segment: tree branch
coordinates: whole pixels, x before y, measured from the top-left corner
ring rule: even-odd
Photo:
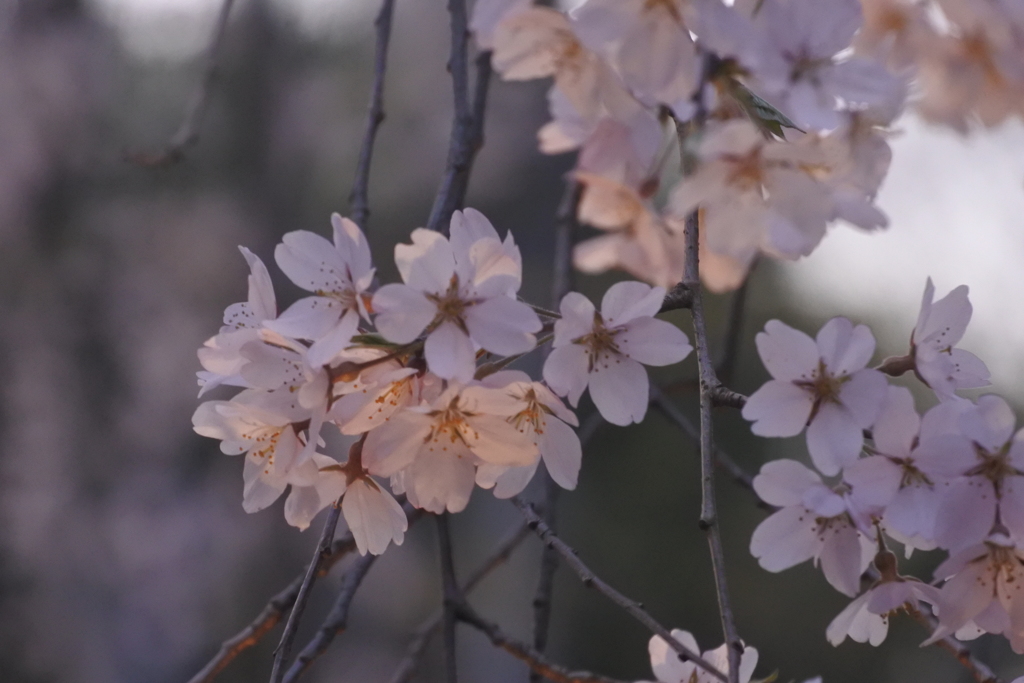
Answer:
[[[477,629],[489,638],[494,645],[506,651],[527,664],[533,673],[558,683],[625,683],[625,682],[584,671],[575,672],[546,660],[541,653],[525,644],[504,634],[497,625],[484,619],[464,601],[458,606],[457,615],[461,620]]]
[[[378,129],[385,118],[383,107],[384,84],[394,4],[394,0],[383,0],[380,11],[375,21],[376,31],[376,41],[374,65],[374,77],[363,140],[360,150],[355,178],[350,195],[350,217],[364,231],[370,214],[368,196],[369,177],[374,144]]]
[[[699,444],[701,440],[700,431],[668,398],[661,389],[652,384],[651,391],[651,404],[671,422],[681,429],[686,435]],[[729,473],[734,480],[743,487],[753,491],[753,477],[741,466],[733,460],[731,456],[716,445],[715,454],[716,464]]]
[[[547,546],[553,548],[578,575],[585,586],[593,588],[621,608],[651,631],[665,640],[672,649],[721,681],[727,681],[727,676],[700,656],[675,639],[668,630],[658,622],[643,608],[641,604],[626,597],[594,574],[579,558],[577,552],[557,536],[529,504],[516,497],[511,501],[522,512],[530,527]]]
[[[713,388],[720,387],[711,358],[704,315],[699,275],[699,223],[698,212],[694,211],[687,217],[685,229],[686,257],[683,281],[692,292],[691,312],[693,320],[695,343],[700,382],[700,442],[702,481],[702,499],[700,525],[707,533],[723,631],[726,640],[729,664],[728,678],[730,683],[739,683],[739,664],[743,646],[736,628],[729,597],[724,565],[724,554],[718,525],[714,478],[716,454],[714,440],[712,410],[714,406]]]
[[[454,116],[445,171],[426,226],[430,230],[443,231],[442,226],[463,203],[473,162],[476,154],[483,144],[485,110],[491,73],[490,51],[482,52],[476,57],[476,79],[472,107],[469,100],[468,53],[468,26],[465,0],[448,0],[451,31],[451,50],[448,68],[452,75],[454,100]]]
[[[283,678],[283,683],[294,683],[305,671],[313,661],[327,650],[336,635],[345,630],[350,606],[355,594],[367,572],[378,556],[372,554],[368,554],[358,558],[344,575],[341,588],[333,606],[317,633],[302,650]]]
[[[977,683],[1003,683],[986,664],[976,659],[965,645],[951,635],[932,643],[936,646],[952,654],[962,666],[968,670]],[[908,606],[907,613],[931,632],[939,625],[933,616],[923,614],[919,609]]]
[[[315,580],[320,564],[331,551],[331,546],[341,511],[340,498],[332,507],[329,512],[315,552],[301,584],[278,646],[276,650],[270,679],[270,683],[279,683],[284,672],[298,625],[309,597],[309,592]]]
[[[443,610],[438,610],[416,630],[405,657],[396,669],[389,683],[408,683],[415,671],[430,641],[440,630],[443,619]],[[524,521],[503,542],[499,543],[495,550],[466,580],[464,592],[469,593],[490,573],[509,559],[513,550],[531,533]]]
[[[141,166],[156,167],[169,166],[182,160],[186,149],[198,142],[201,125],[206,112],[212,87],[216,79],[221,49],[234,0],[223,0],[205,57],[203,72],[200,81],[193,92],[180,126],[161,151],[152,153],[138,152],[134,153],[128,152],[124,155],[127,161]]]
[[[680,282],[673,287],[667,292],[663,303],[659,313],[663,313],[674,310],[687,309],[691,307],[693,299],[693,293],[689,287],[685,282]]]
[[[456,611],[461,599],[454,568],[453,553],[447,511],[435,516],[437,524],[443,593],[442,623],[446,671],[446,680],[450,683],[457,683],[457,666],[456,635],[455,631],[457,620]]]

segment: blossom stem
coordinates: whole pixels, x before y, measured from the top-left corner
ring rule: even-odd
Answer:
[[[1003,683],[987,665],[976,659],[964,644],[950,636],[937,641],[933,644],[950,653],[966,668],[977,683]],[[936,621],[910,605],[906,605],[907,613],[931,632],[938,626]]]
[[[574,179],[568,179],[557,214],[552,275],[551,308],[558,308],[562,300],[573,288],[572,252],[578,229],[577,215],[583,191],[583,185]],[[542,555],[537,587],[533,601],[534,618],[533,629],[533,647],[540,654],[546,650],[551,617],[554,586],[554,576],[559,564],[557,554],[552,548],[545,548]],[[543,468],[544,494],[544,505],[542,513],[545,522],[553,529],[557,529],[557,506],[561,488],[552,478],[545,464]],[[530,679],[532,683],[538,683],[544,675],[543,671],[531,667]],[[554,312],[537,311],[551,317],[562,317]],[[545,356],[552,352],[549,346],[545,351]]]
[[[451,34],[451,49],[448,67],[452,76],[454,101],[454,114],[447,161],[442,181],[434,202],[426,227],[431,230],[442,231],[442,226],[462,204],[476,153],[483,144],[484,119],[491,72],[490,51],[481,52],[476,59],[476,80],[471,109],[470,102],[468,67],[468,20],[465,0],[448,0]]]
[[[185,150],[198,142],[200,128],[207,109],[211,92],[217,76],[221,52],[230,16],[235,0],[223,0],[206,54],[202,76],[191,96],[183,119],[179,127],[161,151],[154,153],[126,153],[126,160],[140,166],[155,167],[164,167],[180,162],[184,157]]]
[[[438,533],[441,569],[443,588],[443,636],[446,672],[446,682],[451,683],[457,683],[456,630],[457,618],[456,611],[461,600],[461,594],[458,587],[455,574],[451,539],[447,511],[435,516]]]
[[[327,650],[336,635],[345,630],[350,606],[360,585],[366,574],[378,556],[372,554],[368,554],[357,559],[344,575],[341,588],[334,604],[317,633],[303,649],[285,675],[282,683],[294,683],[305,671],[313,661]]]
[[[414,674],[433,637],[440,631],[443,621],[443,608],[434,614],[417,628],[404,658],[390,679],[390,683],[408,683]],[[469,593],[494,570],[505,563],[514,551],[531,532],[524,521],[497,546],[493,553],[466,579],[464,592]]]
[[[375,21],[376,32],[377,30],[374,65],[374,76],[363,141],[360,150],[354,183],[350,195],[350,209],[351,219],[364,231],[370,214],[368,199],[369,177],[374,143],[378,129],[385,117],[383,109],[383,99],[384,83],[394,4],[394,0],[384,0]]]
[[[296,597],[294,605],[284,628],[280,642],[276,650],[270,679],[270,683],[280,683],[287,663],[293,641],[319,567],[325,556],[330,555],[332,542],[341,511],[340,498],[330,509],[314,555],[309,565]]]
[[[601,579],[579,558],[578,552],[558,537],[530,504],[517,497],[512,497],[512,502],[522,513],[527,520],[529,526],[545,544],[556,552],[571,569],[576,572],[585,586],[593,589],[604,596],[655,634],[663,638],[674,651],[724,683],[730,680],[725,674],[699,655],[673,637],[671,633],[637,602],[628,598]]]

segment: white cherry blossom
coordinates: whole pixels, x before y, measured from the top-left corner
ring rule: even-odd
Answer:
[[[754,489],[764,502],[781,507],[756,528],[749,549],[767,571],[778,572],[811,559],[820,564],[825,577],[834,588],[851,597],[858,595],[861,575],[871,561],[873,543],[861,534],[856,523],[857,512],[851,509],[849,499],[824,485],[819,475],[798,462],[784,459],[768,462],[754,479]]]
[[[683,661],[676,651],[662,638],[656,635],[650,639],[648,648],[651,660],[652,671],[659,683],[711,683],[719,680],[710,673],[690,661]],[[758,651],[754,647],[744,646],[741,654],[738,680],[742,683],[749,683],[758,662]],[[729,669],[727,645],[724,644],[717,648],[701,653],[702,658],[718,670],[728,675]],[[670,634],[676,641],[685,646],[692,652],[700,652],[700,648],[692,634],[685,630],[673,629]]]
[[[349,484],[342,503],[342,512],[356,542],[357,548],[362,556],[368,552],[375,555],[381,555],[391,542],[400,546],[404,540],[404,534],[408,527],[407,517],[401,507],[390,493],[369,477],[362,476],[356,478]]]
[[[963,349],[954,348],[963,336],[972,314],[972,307],[968,299],[968,288],[964,285],[957,287],[940,300],[933,302],[935,289],[932,280],[928,278],[918,319],[911,340],[914,368],[920,376],[936,393],[943,400],[953,398],[957,389],[987,386],[990,380],[990,374],[986,366],[977,356]]]
[[[373,297],[376,327],[386,339],[401,344],[409,344],[426,331],[424,350],[428,368],[441,378],[471,380],[475,367],[475,342],[487,351],[505,356],[523,353],[533,348],[536,342],[534,334],[541,329],[540,320],[530,307],[513,298],[521,281],[521,263],[518,250],[510,236],[503,242],[483,215],[471,209],[453,215],[450,242],[440,234],[419,228],[412,233],[413,245],[396,245],[396,262],[405,284],[389,284],[380,288]]]
[[[863,444],[862,431],[870,427],[879,415],[886,392],[887,380],[879,371],[864,368],[874,352],[875,342],[869,329],[863,325],[854,326],[849,320],[839,317],[826,322],[815,339],[776,320],[769,321],[755,340],[762,360],[773,378],[750,396],[742,412],[744,418],[753,422],[751,431],[759,436],[780,437],[795,436],[807,428],[807,445],[814,464],[823,474],[832,475],[856,461]]]
[[[539,452],[539,458],[527,465],[510,467],[482,462],[477,468],[476,483],[483,488],[494,488],[495,497],[506,498],[520,494],[533,476],[541,458],[551,478],[564,489],[575,489],[581,464],[582,448],[578,437],[572,428],[579,424],[575,415],[543,383],[531,381],[528,375],[520,371],[499,371],[483,379],[482,384],[505,392],[519,402],[519,410],[507,420],[522,433],[529,436]]]
[[[198,373],[201,396],[219,385],[248,386],[240,374],[241,367],[249,361],[240,354],[241,347],[258,338],[260,328],[264,322],[272,320],[277,316],[276,298],[267,268],[259,258],[248,249],[240,246],[240,250],[250,267],[247,301],[230,305],[225,311],[222,326],[219,334],[207,340],[197,353],[204,370]]]
[[[931,643],[953,633],[973,621],[976,626],[989,633],[1001,633],[1007,637],[1016,653],[1024,653],[1024,553],[1013,539],[1003,533],[995,533],[981,543],[965,549],[951,556],[934,571],[937,580],[946,580],[939,593],[939,626],[925,644]]]
[[[553,350],[546,360],[543,371],[544,379],[556,394],[567,397],[571,405],[576,406],[584,390],[589,386],[591,397],[603,417],[613,424],[624,425],[642,421],[647,409],[649,381],[642,364],[660,366],[678,363],[693,350],[683,332],[673,325],[652,317],[660,310],[665,294],[665,289],[633,281],[616,283],[604,294],[600,313],[584,295],[573,292],[566,295],[560,305],[562,318],[556,322]]]
[[[868,642],[875,647],[885,640],[888,630],[888,620],[890,615],[908,606],[912,609],[918,609],[921,601],[934,605],[939,601],[939,590],[916,579],[897,575],[895,555],[886,550],[876,557],[875,562],[882,577],[868,590],[849,604],[828,626],[826,634],[829,642],[836,647],[848,636],[856,642]]]
[[[363,464],[369,473],[389,478],[402,471],[402,486],[413,504],[433,512],[460,512],[468,502],[473,487],[477,463],[483,462],[504,466],[522,466],[535,462],[539,452],[530,437],[514,427],[508,420],[520,411],[520,402],[505,392],[477,384],[465,385],[450,383],[447,389],[431,402],[398,410],[369,433],[363,449]]]
[[[295,302],[274,321],[267,323],[267,327],[287,337],[312,341],[308,354],[308,362],[315,367],[325,365],[350,343],[351,337],[357,330],[360,317],[369,319],[364,298],[375,274],[366,238],[354,222],[337,214],[332,214],[333,244],[319,235],[306,231],[297,231],[286,234],[274,252],[279,267],[296,285],[315,294]]]

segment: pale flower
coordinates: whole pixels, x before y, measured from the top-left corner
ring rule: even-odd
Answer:
[[[582,457],[582,449],[578,436],[572,428],[578,426],[578,419],[549,388],[539,382],[532,382],[527,374],[520,371],[500,371],[488,376],[481,381],[483,385],[503,391],[519,402],[519,410],[507,419],[515,428],[533,441],[550,476],[562,488],[575,490]],[[513,467],[482,463],[477,468],[476,483],[483,488],[494,488],[495,497],[506,498],[519,494],[534,476],[539,460],[535,459],[531,464]]]
[[[573,291],[562,299],[560,307],[562,318],[555,323],[553,350],[546,360],[543,371],[544,379],[556,394],[568,397],[570,404],[576,406],[584,390],[589,386],[591,397],[603,417],[612,424],[623,425],[642,421],[647,409],[649,380],[643,365],[663,366],[679,362],[693,350],[684,333],[672,324],[654,318],[664,301],[665,289],[633,281],[616,283],[604,294],[600,314],[586,297]]]
[[[953,633],[973,621],[976,626],[989,633],[1001,633],[1007,637],[1016,653],[1024,653],[1024,553],[1012,538],[996,532],[980,544],[972,546],[951,556],[935,570],[935,579],[947,581],[941,588],[939,599],[939,626],[925,644],[929,644]]]
[[[968,287],[964,285],[957,287],[940,300],[933,302],[935,289],[932,280],[928,278],[917,323],[911,338],[911,353],[917,373],[943,400],[953,398],[957,389],[987,386],[990,380],[990,374],[983,361],[973,354],[962,349],[954,348],[961,339],[971,318],[972,308],[968,298]]]
[[[863,430],[871,427],[880,412],[888,384],[884,374],[865,367],[873,354],[875,342],[870,330],[864,325],[854,326],[848,319],[838,317],[826,322],[815,339],[776,320],[769,321],[755,340],[762,361],[773,378],[750,396],[742,412],[743,417],[753,422],[751,431],[758,436],[777,437],[795,436],[807,428],[807,445],[814,464],[824,474],[832,476],[858,459],[863,443]]]
[[[699,79],[700,61],[684,17],[687,9],[685,0],[589,0],[574,12],[573,28],[585,43],[597,52],[608,55],[627,87],[644,101],[669,104],[690,97]]]
[[[574,177],[583,185],[578,210],[578,220],[602,230],[607,234],[580,242],[574,247],[573,258],[575,267],[584,273],[601,273],[613,268],[619,268],[653,285],[667,288],[680,281],[683,273],[684,245],[681,228],[671,219],[661,217],[634,188],[592,173],[577,172]]]
[[[838,646],[848,636],[856,642],[868,642],[875,647],[883,642],[887,634],[889,616],[904,608],[919,609],[919,602],[924,601],[933,605],[938,603],[939,590],[914,578],[899,576],[896,570],[896,556],[885,550],[876,557],[875,562],[881,574],[881,578],[870,589],[850,603],[828,626],[826,634],[829,641],[833,646]]]
[[[376,482],[367,476],[356,477],[349,485],[342,503],[342,512],[356,542],[357,548],[362,556],[368,552],[375,555],[382,554],[391,541],[400,546],[404,540],[404,534],[408,527],[407,517],[402,508],[393,497]]]
[[[275,320],[267,323],[267,327],[286,337],[313,341],[306,355],[312,367],[324,366],[350,343],[351,338],[357,330],[360,317],[369,319],[364,298],[374,276],[369,247],[364,235],[354,222],[337,214],[332,214],[333,243],[312,232],[297,231],[286,234],[275,251],[275,258],[280,268],[296,285],[316,295],[295,302]]]
[[[537,447],[529,437],[515,428],[508,420],[520,411],[520,402],[506,393],[477,384],[463,385],[452,382],[447,389],[431,402],[398,410],[368,434],[362,453],[363,465],[370,474],[391,477],[401,472],[404,490],[413,504],[433,512],[460,512],[467,504],[474,482],[476,465],[481,462],[504,466],[528,465],[537,459]]]
[[[258,257],[245,247],[238,247],[250,267],[247,301],[230,305],[225,311],[223,319],[224,325],[218,334],[205,342],[197,353],[204,370],[197,373],[200,386],[199,397],[221,384],[232,386],[248,386],[240,374],[241,367],[249,361],[239,353],[243,345],[258,339],[260,326],[265,322],[273,319],[277,316],[276,300],[271,280],[266,267]]]
[[[753,533],[750,549],[763,568],[772,572],[778,572],[813,558],[816,564],[820,561],[823,573],[833,587],[851,597],[859,593],[860,577],[871,561],[873,544],[859,530],[848,499],[823,484],[819,475],[798,462],[784,459],[766,463],[753,481],[754,489],[764,502],[782,507],[761,523]]]
[[[652,670],[659,683],[712,683],[720,679],[690,661],[686,661],[662,638],[656,635],[649,640],[649,648]],[[749,683],[758,662],[758,651],[752,647],[744,646],[740,658],[739,675],[738,679],[740,683]],[[701,653],[702,658],[719,671],[728,675],[729,667],[727,645],[723,644],[718,648]],[[673,629],[670,633],[674,639],[695,654],[701,651],[692,634],[685,630]]]
[[[521,283],[521,263],[518,250],[509,235],[503,243],[487,219],[475,210],[467,209],[452,216],[450,242],[438,233],[421,228],[412,232],[413,245],[396,244],[396,262],[405,284],[389,284],[380,288],[373,297],[376,327],[386,339],[401,344],[411,343],[426,330],[424,352],[428,368],[441,378],[471,380],[475,367],[475,342],[488,351],[505,357],[530,351],[536,344],[535,334],[542,327],[539,319],[529,306],[513,298]]]

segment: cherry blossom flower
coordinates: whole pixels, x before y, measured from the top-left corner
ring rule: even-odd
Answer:
[[[905,86],[881,64],[860,56],[837,58],[847,48],[863,22],[859,0],[764,0],[752,22],[767,38],[764,44],[772,49],[763,53],[754,68],[754,76],[765,88],[767,98],[777,104],[800,126],[817,129],[833,129],[839,122],[836,112],[840,100],[848,106],[893,107],[905,97]]]
[[[503,466],[528,465],[536,460],[539,451],[531,439],[507,420],[521,411],[520,402],[505,392],[477,384],[463,385],[454,382],[433,401],[397,411],[369,433],[363,449],[363,464],[370,474],[387,477],[403,472],[401,485],[413,504],[433,512],[460,512],[467,503],[474,484],[476,466],[480,461]]]
[[[207,340],[197,353],[204,370],[198,373],[200,388],[199,397],[221,384],[233,386],[248,386],[240,374],[241,367],[249,361],[240,354],[242,346],[259,338],[259,330],[264,323],[277,317],[276,298],[267,268],[257,256],[243,246],[239,248],[250,267],[248,282],[248,297],[246,302],[233,304],[225,310],[222,327],[219,334]]]
[[[576,178],[583,186],[578,212],[578,219],[608,233],[582,242],[575,246],[573,253],[574,264],[581,272],[599,273],[618,267],[651,284],[668,288],[682,279],[684,255],[684,244],[681,227],[675,224],[674,219],[666,219],[657,214],[634,188],[590,173],[576,172]]]
[[[483,488],[493,488],[497,498],[507,498],[520,494],[533,476],[541,458],[551,478],[562,488],[575,490],[582,457],[582,449],[578,436],[570,426],[578,427],[578,419],[544,384],[531,381],[528,375],[520,371],[499,371],[481,380],[483,385],[504,391],[519,402],[519,411],[507,419],[520,432],[530,436],[540,456],[528,465],[510,467],[482,462],[477,468],[476,483]]]
[[[854,326],[849,320],[839,317],[826,322],[815,339],[776,320],[767,322],[764,332],[757,334],[756,342],[761,358],[773,378],[751,396],[742,411],[743,417],[753,422],[751,431],[759,436],[782,437],[798,435],[807,426],[807,445],[814,464],[824,474],[833,475],[856,460],[863,444],[862,432],[871,426],[880,413],[887,386],[886,377],[876,370],[864,368],[874,352],[875,340],[865,325]]]
[[[700,62],[684,16],[687,10],[684,0],[661,0],[654,2],[643,0],[589,0],[574,12],[573,29],[589,47],[599,53],[608,55],[627,86],[643,100],[668,104],[689,98],[698,83]]]
[[[699,207],[709,251],[730,257],[745,267],[761,252],[791,259],[811,253],[825,234],[827,222],[835,217],[835,203],[828,188],[808,171],[826,162],[821,152],[811,147],[767,140],[750,121],[732,120],[720,125],[709,125],[696,151],[699,162],[695,172],[683,179],[672,193],[670,204],[673,214],[681,219]]]
[[[285,506],[286,519],[291,524],[304,529],[316,513],[344,492],[344,482],[331,477],[322,478],[318,476],[320,468],[336,464],[331,458],[317,454],[302,461],[299,456],[304,447],[298,436],[299,423],[304,413],[297,405],[283,402],[280,395],[247,389],[230,401],[208,401],[198,407],[193,417],[194,430],[201,435],[221,440],[221,451],[227,454],[246,454],[243,475],[243,509],[250,513],[264,509],[271,504],[292,484],[292,492]]]
[[[659,683],[711,683],[719,679],[690,661],[684,661],[664,639],[656,635],[650,639],[648,648],[653,672]],[[740,658],[739,675],[738,679],[740,683],[749,683],[758,662],[758,651],[754,647],[744,646]],[[719,671],[728,674],[729,668],[727,645],[724,644],[717,648],[701,653],[702,658]],[[692,634],[684,630],[674,628],[671,632],[672,637],[693,652],[700,652],[700,648]]]
[[[943,492],[935,524],[935,536],[940,545],[954,552],[981,542],[990,533],[998,518],[1015,537],[1024,534],[1024,441],[1020,432],[1014,436],[1015,418],[1011,409],[1002,398],[994,395],[981,396],[975,405],[964,402],[946,409],[955,418],[954,431],[922,444],[922,451],[926,448],[932,452],[930,466],[950,479]]]
[[[342,511],[360,553],[364,555],[368,552],[375,555],[381,555],[392,541],[396,545],[401,545],[404,540],[404,534],[408,527],[407,518],[402,508],[392,496],[376,482],[369,477],[358,477],[349,484],[342,503]]]
[[[911,353],[915,369],[922,379],[944,400],[954,398],[956,389],[981,387],[989,384],[990,374],[986,366],[977,356],[963,349],[953,348],[961,339],[971,318],[972,308],[968,298],[968,288],[964,285],[957,287],[940,300],[933,302],[934,288],[932,281],[928,278],[918,319],[911,338]]]
[[[451,225],[451,243],[440,234],[421,228],[412,232],[413,245],[396,245],[396,262],[405,284],[389,284],[380,288],[373,297],[376,327],[384,337],[399,344],[410,343],[426,330],[424,350],[428,368],[440,377],[468,381],[472,377],[475,366],[474,341],[487,351],[505,356],[523,353],[533,348],[536,342],[534,334],[542,328],[539,319],[529,306],[512,298],[521,283],[521,263],[518,250],[509,236],[503,243],[487,219],[474,209],[453,214]]]
[[[875,647],[883,642],[887,634],[889,616],[901,609],[917,609],[920,601],[937,604],[939,600],[939,590],[914,578],[898,575],[896,568],[896,557],[890,551],[885,551],[876,556],[875,563],[882,577],[868,590],[849,604],[827,627],[827,637],[832,646],[838,646],[848,636],[856,642],[868,642]]]
[[[903,387],[889,386],[879,416],[873,427],[873,444],[869,451],[873,454],[848,465],[843,472],[844,481],[851,485],[853,498],[863,507],[873,506],[884,509],[883,521],[887,532],[898,535],[900,541],[911,547],[922,549],[934,548],[934,526],[940,500],[939,486],[947,482],[931,464],[928,448],[920,449],[919,443],[942,438],[945,428],[938,432],[935,428],[942,421],[934,409],[922,429],[922,421],[915,410],[913,398],[909,390]]]
[[[994,533],[983,542],[965,549],[951,556],[935,570],[936,580],[947,579],[939,594],[939,626],[925,644],[929,644],[955,632],[972,621],[982,630],[992,633],[1001,633],[1008,638],[1014,650],[1024,654],[1024,553],[1012,538],[1002,533]]]
[[[364,298],[374,276],[369,247],[364,235],[354,222],[337,214],[332,214],[333,243],[312,232],[297,231],[286,234],[275,251],[275,259],[282,270],[296,285],[316,295],[298,300],[273,321],[266,323],[267,327],[287,337],[313,341],[308,351],[308,362],[315,367],[325,365],[339,352],[347,346],[358,327],[360,316],[369,320]]]
[[[586,297],[574,292],[566,295],[559,304],[562,318],[555,323],[553,348],[544,365],[543,377],[556,394],[567,397],[574,408],[589,385],[591,397],[603,417],[613,424],[624,425],[642,421],[647,409],[649,381],[642,364],[660,366],[678,363],[693,350],[683,332],[670,323],[653,318],[663,303],[665,289],[633,281],[616,283],[604,294],[600,314]]]
[[[860,576],[871,561],[874,546],[858,529],[855,519],[858,515],[851,507],[850,500],[824,485],[819,475],[798,462],[784,459],[766,463],[753,481],[754,489],[765,502],[782,508],[763,521],[755,530],[751,540],[751,552],[765,570],[778,572],[813,558],[816,564],[820,561],[823,573],[831,585],[844,594],[853,597],[859,592]]]

